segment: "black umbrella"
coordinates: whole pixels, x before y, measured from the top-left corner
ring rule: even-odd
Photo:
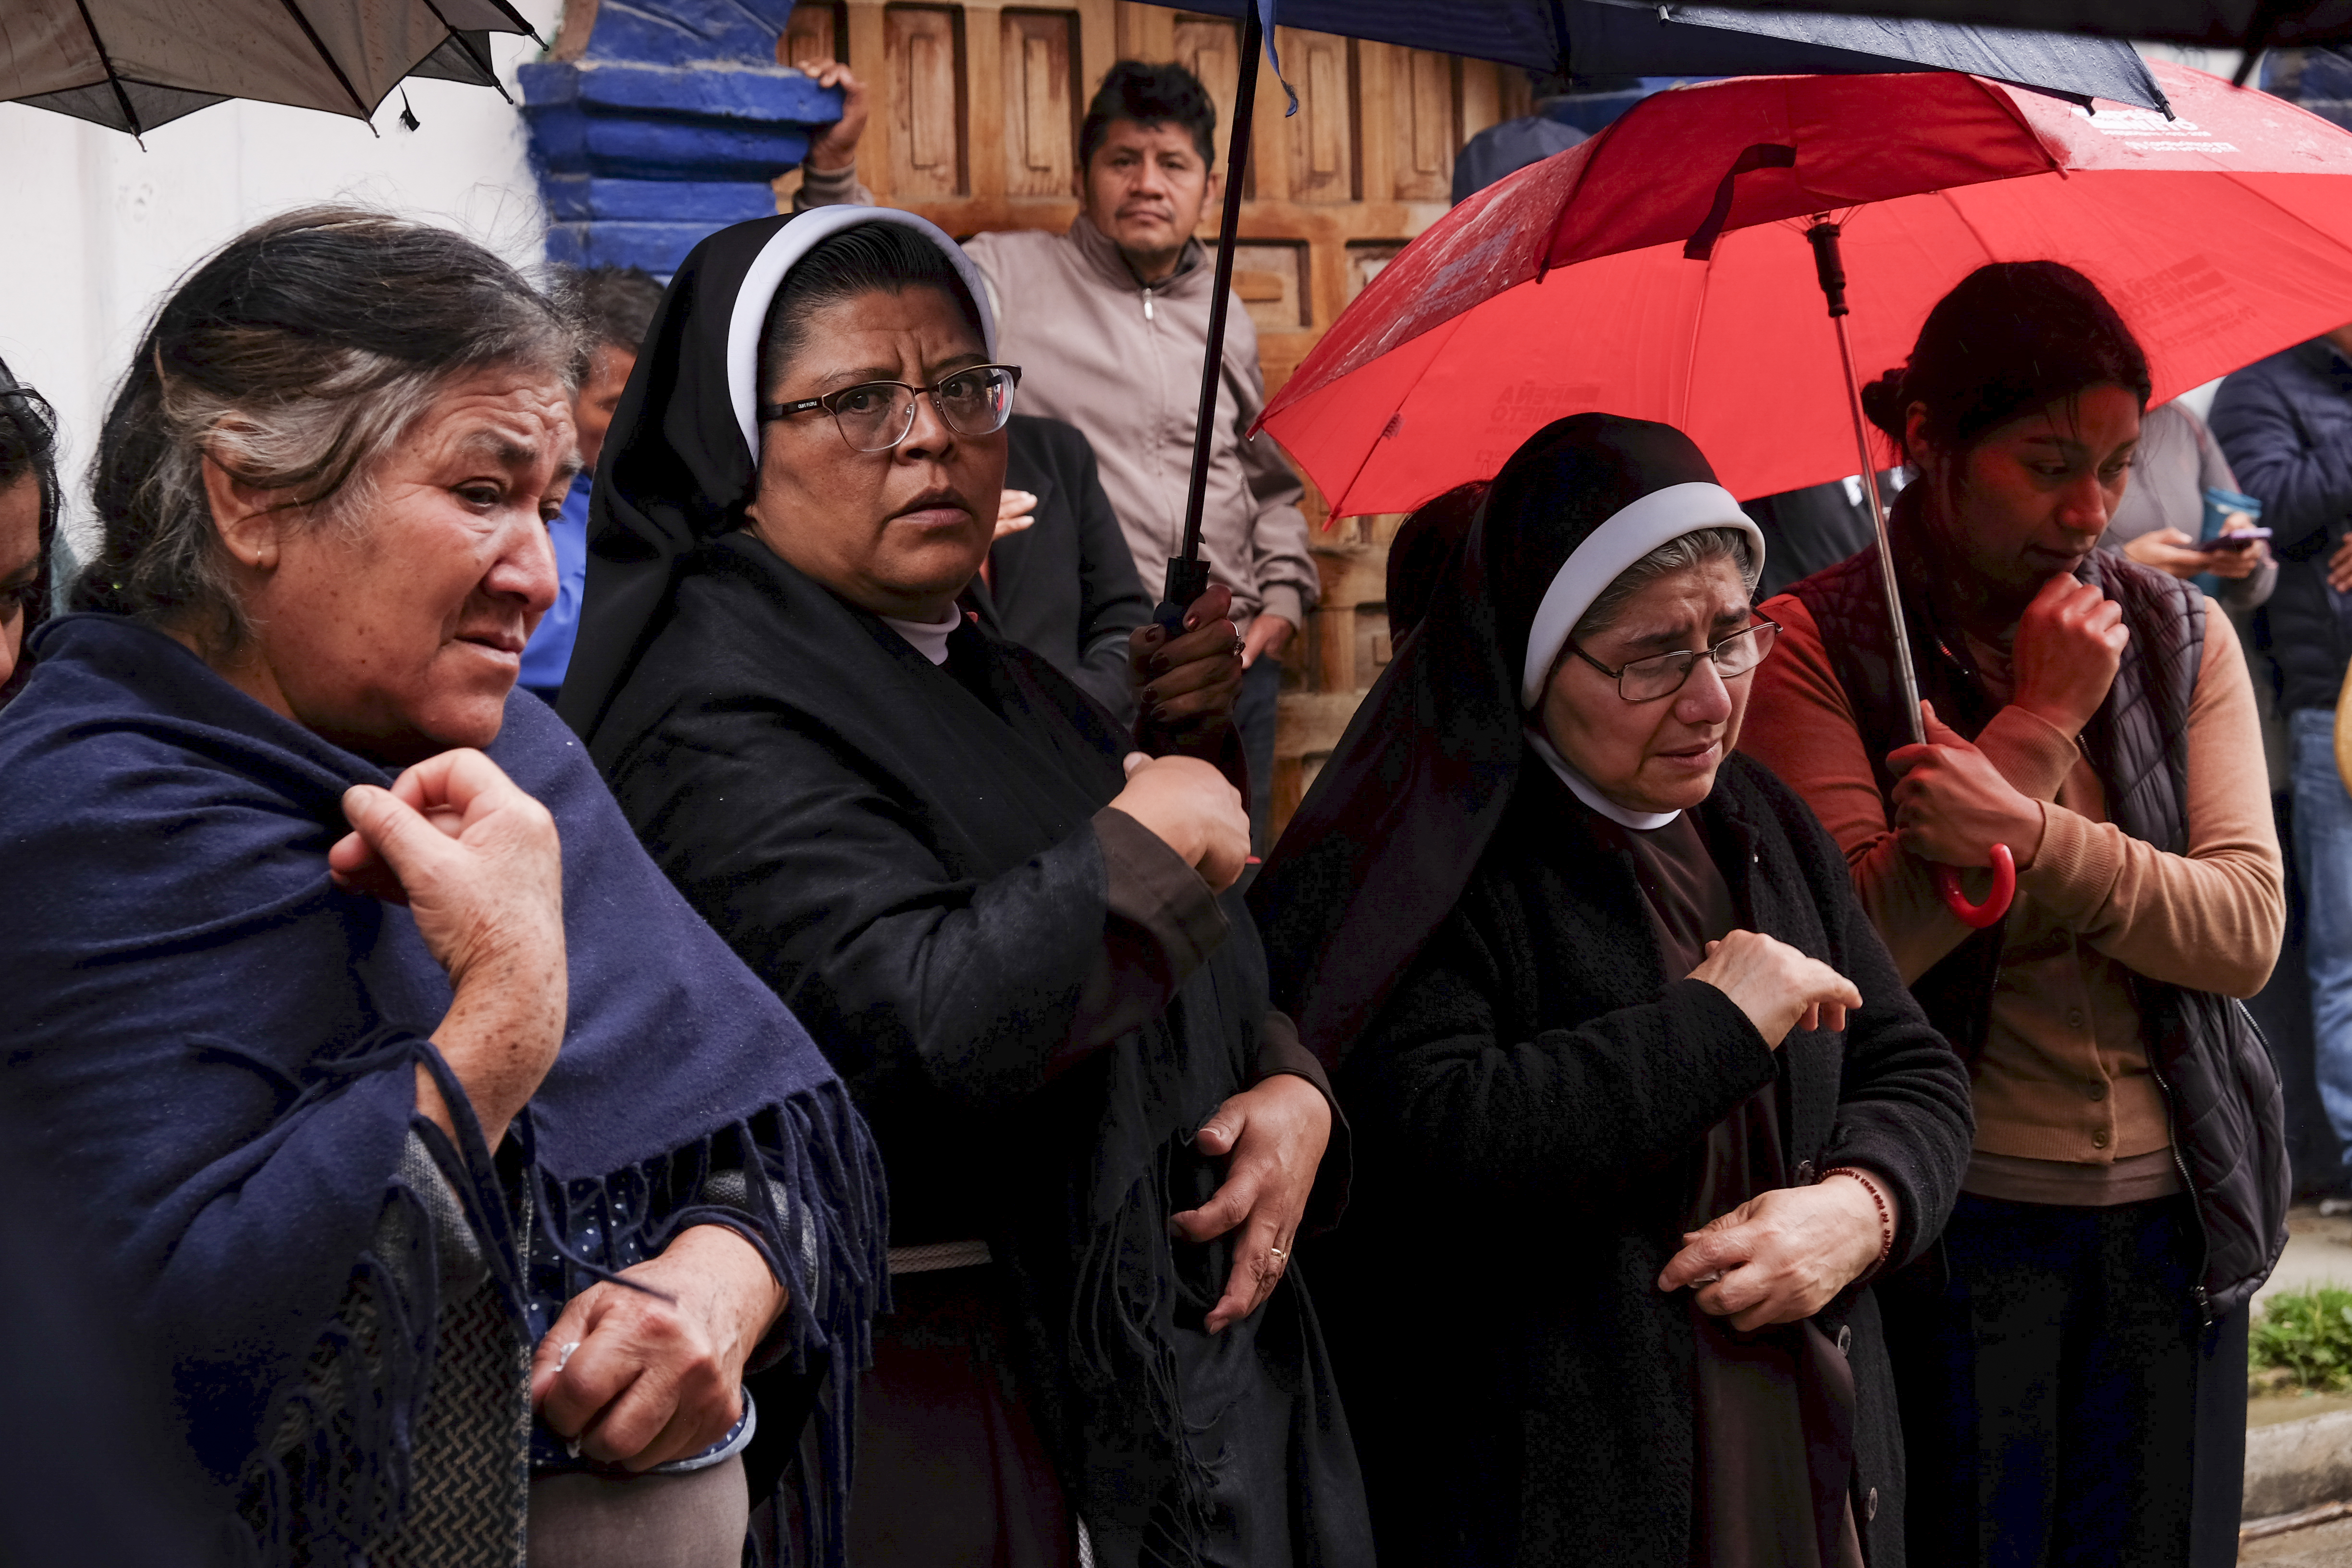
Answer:
[[[367,120],[404,77],[436,78],[498,88],[488,41],[492,31],[537,36],[506,0],[9,0],[0,18],[0,101],[21,101],[136,135],[231,97],[292,105]]]
[[[2245,50],[2246,58],[2236,78],[2242,84],[2263,48],[2352,43],[2352,0],[1846,0],[1854,10],[1877,16],[2046,29],[2051,31]],[[1733,6],[1762,12],[1776,9],[1766,0],[1727,0]]]
[[[2133,107],[2164,110],[2163,95],[2129,44],[2110,38],[2070,38],[2026,26],[1959,26],[1783,9],[1654,4],[1631,0],[1280,0],[1278,21],[1284,26],[1506,63],[1564,78],[1884,73],[1908,70],[1954,70],[2049,90],[2081,100],[2094,96]],[[1197,13],[1238,16],[1252,6],[1244,0],[1165,0]]]

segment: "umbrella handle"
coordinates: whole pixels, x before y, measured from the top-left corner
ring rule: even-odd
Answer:
[[[1184,634],[1183,619],[1191,605],[1205,593],[1211,584],[1207,562],[1181,556],[1170,559],[1162,600],[1156,605],[1150,619],[1171,640]]]
[[[1957,918],[1973,929],[1983,930],[2000,921],[2011,908],[2016,887],[2016,866],[2009,846],[1998,842],[1991,847],[1990,858],[1994,879],[1992,889],[1981,904],[1971,903],[1961,888],[1958,868],[1948,865],[1937,865],[1935,875],[1937,890],[1944,903]]]

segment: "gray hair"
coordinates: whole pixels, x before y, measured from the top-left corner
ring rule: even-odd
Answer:
[[[378,465],[453,381],[504,365],[541,373],[576,389],[584,355],[577,326],[511,268],[478,244],[448,230],[351,207],[320,207],[290,213],[251,228],[194,269],[159,310],[111,405],[91,470],[92,499],[104,531],[103,545],[73,588],[74,607],[163,617],[185,624],[218,652],[234,648],[250,631],[205,490],[204,464],[210,459],[244,485],[289,492],[308,526],[346,525],[365,513]]]
[[[1622,573],[1592,601],[1570,634],[1576,641],[1588,641],[1612,626],[1630,601],[1650,584],[1664,577],[1719,561],[1730,561],[1738,567],[1747,590],[1752,595],[1760,574],[1760,563],[1755,560],[1751,540],[1744,530],[1729,527],[1715,527],[1686,532],[1655,548]]]

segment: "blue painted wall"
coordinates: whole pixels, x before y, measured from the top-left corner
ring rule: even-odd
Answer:
[[[575,266],[635,265],[666,279],[696,242],[717,227],[775,212],[771,181],[802,161],[813,129],[839,119],[841,96],[774,62],[776,41],[791,10],[791,0],[604,0],[581,58],[525,64],[520,71],[532,158],[549,209],[549,259]]]

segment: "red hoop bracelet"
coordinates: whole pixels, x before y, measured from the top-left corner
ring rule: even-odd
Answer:
[[[1865,1278],[1880,1269],[1889,1259],[1895,1237],[1895,1226],[1887,1202],[1874,1178],[1859,1168],[1840,1166],[1822,1172],[1823,1181],[1832,1176],[1843,1175],[1857,1181],[1872,1199],[1877,1214],[1881,1234],[1881,1247],[1877,1258],[1864,1273]]]

